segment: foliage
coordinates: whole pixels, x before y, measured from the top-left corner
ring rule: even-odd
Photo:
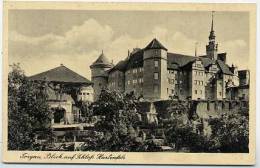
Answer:
[[[91,110],[90,103],[88,102],[81,101],[80,103],[79,101],[79,106],[81,113],[81,118],[82,116],[81,121],[82,122],[91,122],[91,119],[93,115],[93,110]]]
[[[230,114],[224,114],[219,118],[215,118],[210,120],[209,123],[211,127],[212,131],[212,137],[211,135],[212,140],[214,143],[214,145],[213,149],[217,151],[224,152],[239,152],[243,153],[249,151],[248,147],[249,139],[249,133],[248,116],[240,114],[241,113],[231,111]]]
[[[47,103],[47,95],[44,89],[45,85],[40,83],[34,83],[28,80],[24,73],[19,66],[19,64],[15,64],[11,66],[12,70],[8,73],[8,148],[11,150],[25,150],[31,148],[33,138],[33,134],[34,130],[41,129],[47,129],[50,125],[50,116],[51,118],[49,107]]]
[[[208,149],[208,144],[207,137],[204,136],[201,127],[201,122],[196,114],[192,114],[189,107],[190,105],[188,101],[175,101],[173,100],[167,109],[167,113],[171,115],[170,119],[165,122],[164,123],[164,127],[166,130],[165,134],[167,142],[172,145],[177,151],[184,149],[184,148],[187,149],[191,152],[202,152],[203,150],[205,153]]]
[[[105,133],[105,137],[99,142],[108,148],[105,150],[116,151],[128,151],[128,147],[134,145],[135,133],[134,127],[137,127],[138,117],[136,110],[136,104],[138,100],[135,98],[134,94],[128,94],[124,95],[124,94],[113,91],[103,90],[100,95],[99,99],[93,104],[93,111],[94,115],[99,115],[103,117],[96,125],[96,129]]]

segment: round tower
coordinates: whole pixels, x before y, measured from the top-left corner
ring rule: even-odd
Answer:
[[[144,98],[151,100],[157,100],[166,99],[168,98],[167,89],[167,50],[157,39],[153,39],[144,49],[143,62],[144,73],[143,76],[144,80],[143,87],[143,92]]]
[[[113,65],[104,54],[102,50],[102,52],[101,54],[98,58],[91,66],[90,64],[91,74],[91,79],[94,85],[93,84],[94,94],[94,100],[98,100],[97,99],[100,94],[101,90],[107,88],[108,80],[108,74],[107,70],[108,70],[113,67]]]

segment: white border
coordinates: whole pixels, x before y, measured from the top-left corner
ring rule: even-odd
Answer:
[[[210,3],[256,3],[257,5],[257,38],[256,47],[257,45],[256,52],[257,55],[256,60],[256,74],[260,74],[260,68],[259,39],[260,38],[259,31],[260,1],[254,0],[195,0],[142,0],[78,0],[76,1],[87,2],[183,2]],[[256,103],[256,158],[256,165],[249,167],[260,167],[260,158],[259,154],[260,150],[258,143],[260,140],[260,136],[259,132],[260,128],[260,115],[258,109],[260,109],[260,103]],[[9,168],[19,168],[23,167],[32,168],[43,168],[51,166],[47,164],[6,164],[0,163],[0,167]],[[0,44],[1,55],[2,57],[3,49],[3,45],[2,41],[3,37],[2,35],[3,29],[3,12],[1,12],[0,15],[0,29],[1,27],[0,36],[1,37]],[[82,165],[76,164],[78,165],[73,165],[73,167],[87,167],[85,166],[92,167],[115,167],[114,165]],[[51,167],[57,168],[61,168],[72,167],[72,165],[53,165],[52,163]],[[260,88],[256,87],[256,102],[260,102],[259,96],[260,90]],[[3,76],[2,72],[3,66],[3,59],[0,59],[0,71],[1,81]],[[0,82],[0,105],[2,108],[2,82]],[[0,150],[2,147],[2,127],[0,129]],[[259,83],[260,85],[260,80],[258,75],[256,75],[256,85],[257,87]],[[3,11],[3,1],[4,0],[0,1],[0,11]],[[202,167],[200,166],[179,166],[182,167]],[[0,124],[2,125],[2,115],[0,115]],[[55,0],[58,1],[64,1],[68,2],[73,0]],[[119,165],[117,167],[127,167],[124,165]],[[218,167],[216,166],[202,166],[205,167]],[[230,166],[220,166],[224,168],[228,167],[232,167]],[[0,160],[3,157],[1,156],[2,152],[0,152]],[[145,166],[133,166],[136,167],[147,167]],[[52,1],[50,0],[40,0],[43,1]],[[231,166],[234,167],[242,167],[240,166]],[[28,0],[31,1],[37,1],[35,0]],[[15,0],[18,1],[23,1],[21,0]],[[169,167],[167,166],[162,166],[165,167]],[[151,165],[148,166],[151,167]]]

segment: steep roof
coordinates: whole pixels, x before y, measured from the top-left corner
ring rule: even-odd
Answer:
[[[127,64],[128,63],[127,60],[121,60],[123,61],[119,61],[114,67],[109,70],[109,72],[111,72],[115,70],[124,71],[125,71]]]
[[[60,66],[55,68],[35,75],[29,77],[29,80],[38,81],[45,81],[54,82],[71,83],[90,84],[93,83],[84,77],[71,70],[65,66],[63,65]]]
[[[163,49],[167,51],[167,47],[166,49],[155,37],[144,49],[144,50],[151,49]]]
[[[97,59],[91,66],[92,67],[96,65],[102,65],[113,66],[111,62],[110,63],[109,59],[104,55],[103,50],[101,54]]]
[[[180,67],[181,67],[197,59],[196,57],[192,56],[185,55],[181,54],[173,53],[167,53],[168,65],[176,64]]]
[[[126,67],[127,69],[132,68],[142,67],[143,65],[143,56],[144,50],[140,50],[138,51],[133,54],[131,54],[128,60],[128,63]]]
[[[167,60],[168,60],[167,64],[167,68],[170,69],[174,69],[176,70],[188,65],[189,64],[193,62],[197,59],[200,59],[202,62],[205,68],[215,63],[215,61],[205,56],[198,56],[200,57],[191,56],[175,53],[167,53]],[[144,66],[143,65],[143,56],[144,50],[139,50],[133,54],[127,59],[123,61],[121,61],[113,68],[110,71],[114,70],[125,71],[125,70],[135,68]],[[229,66],[222,61],[221,60],[217,60],[216,62],[222,72],[225,74],[233,75],[233,73],[229,70]]]
[[[212,59],[211,59],[207,57],[200,57],[200,59],[201,59],[204,66],[204,68],[205,68],[215,63],[214,62]]]
[[[234,75],[233,74],[230,70],[228,65],[226,65],[223,61],[219,60],[216,61],[219,66],[220,69],[222,73],[230,75]]]

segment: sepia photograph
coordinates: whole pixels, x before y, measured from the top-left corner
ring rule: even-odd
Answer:
[[[5,9],[5,52],[4,56],[6,96],[4,124],[5,152],[17,153],[16,158],[6,157],[5,161],[28,162],[59,162],[63,160],[84,163],[99,161],[103,163],[125,163],[150,164],[156,162],[144,156],[170,156],[158,164],[189,164],[189,161],[171,161],[172,154],[184,157],[188,154],[195,158],[220,154],[234,158],[233,162],[220,161],[219,164],[254,164],[254,123],[251,119],[255,114],[254,108],[255,64],[254,17],[254,5],[245,4],[244,8],[238,5],[220,5],[216,8],[209,4],[194,10],[191,5],[164,6],[154,3],[151,8],[143,4],[117,4],[88,4],[79,9],[67,4],[66,8],[54,9],[47,5],[40,9],[38,4],[28,8],[10,3]],[[140,153],[144,161],[134,160]],[[216,159],[209,162],[202,160],[202,163],[218,163]],[[196,164],[198,159],[190,160]]]

